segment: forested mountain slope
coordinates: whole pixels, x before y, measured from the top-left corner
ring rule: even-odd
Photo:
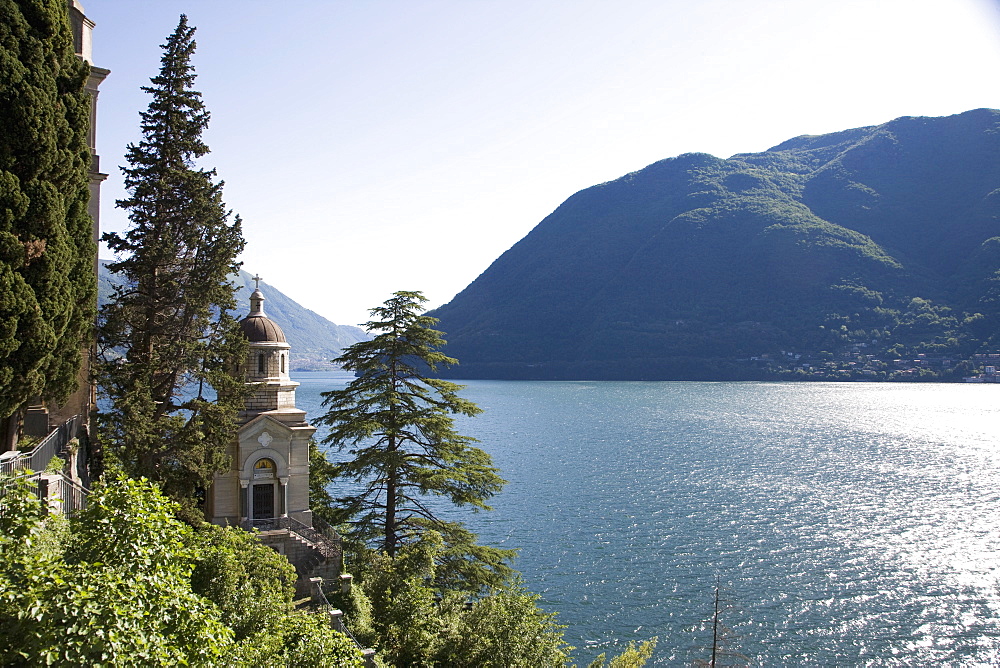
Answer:
[[[264,310],[269,317],[280,325],[291,347],[293,370],[320,370],[333,367],[328,362],[338,356],[343,348],[368,337],[360,327],[337,325],[299,304],[275,288],[261,281],[262,291],[265,297]],[[249,314],[249,295],[255,287],[251,275],[245,271],[240,271],[239,275],[231,277],[237,288],[237,307],[233,315],[238,319]],[[103,305],[110,296],[112,287],[116,282],[116,277],[105,268],[106,261],[102,260],[99,265],[99,303]]]
[[[447,375],[467,378],[714,379],[779,377],[804,359],[832,359],[850,354],[878,360],[899,357],[965,358],[996,348],[1000,321],[1000,111],[982,109],[944,118],[905,117],[877,126],[792,139],[764,152],[721,159],[705,154],[683,154],[573,195],[448,304],[434,311],[449,342],[446,352],[462,362]]]

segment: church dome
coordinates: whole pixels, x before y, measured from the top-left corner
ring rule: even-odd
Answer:
[[[250,343],[270,342],[286,342],[285,335],[279,326],[273,321],[265,316],[249,315],[240,322],[241,329]]]
[[[264,297],[258,287],[250,296],[250,314],[240,321],[240,328],[250,343],[286,343],[285,335],[279,326],[265,315],[263,308]]]

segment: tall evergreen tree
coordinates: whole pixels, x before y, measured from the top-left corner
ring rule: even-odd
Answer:
[[[440,379],[425,377],[423,372],[458,363],[438,350],[444,343],[442,333],[432,328],[438,319],[422,314],[424,298],[420,292],[400,292],[370,312],[375,319],[365,325],[375,338],[353,344],[334,362],[358,375],[346,388],[322,393],[329,410],[320,420],[332,428],[324,442],[349,451],[352,458],[334,465],[333,477],[351,480],[360,485],[357,493],[336,499],[342,510],[339,519],[351,522],[349,536],[394,556],[398,548],[416,540],[430,528],[440,533],[445,541],[436,578],[446,588],[477,590],[481,586],[499,586],[512,571],[505,563],[514,552],[477,545],[473,534],[459,522],[443,520],[430,498],[440,496],[456,505],[489,510],[486,501],[504,485],[488,454],[472,444],[476,440],[456,433],[453,415],[474,416],[482,411],[475,404],[457,395],[462,386]]]
[[[65,0],[0,0],[0,450],[14,446],[23,410],[33,398],[62,402],[75,389],[83,344],[92,335],[97,281],[93,268],[96,250],[92,236],[92,222],[87,210],[90,154],[87,143],[90,102],[84,86],[89,68],[75,54]]]
[[[235,308],[234,287],[227,276],[238,269],[236,258],[244,247],[239,216],[231,221],[221,197],[223,182],[215,182],[216,171],[196,167],[195,160],[210,152],[200,136],[210,120],[199,93],[191,88],[196,76],[190,61],[196,45],[184,14],[165,44],[160,73],[143,90],[153,96],[147,111],[141,113],[143,140],[127,148],[128,167],[122,167],[129,196],[116,204],[128,211],[131,225],[126,234],[107,233],[102,237],[119,259],[108,267],[125,279],[102,311],[99,335],[102,356],[100,390],[113,406],[100,416],[100,437],[104,455],[133,476],[144,476],[158,482],[164,491],[191,510],[193,500],[211,481],[214,474],[228,468],[227,448],[236,433],[236,415],[243,403],[243,382],[230,374],[246,354],[246,342],[228,311]]]

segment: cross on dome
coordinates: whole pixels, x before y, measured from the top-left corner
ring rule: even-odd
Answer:
[[[259,288],[261,277],[257,274],[251,278],[255,283],[255,288],[250,297],[250,313],[248,317],[259,316],[265,316],[263,308],[264,297]]]

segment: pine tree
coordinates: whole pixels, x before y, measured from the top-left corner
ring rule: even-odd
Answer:
[[[92,236],[92,222],[87,210],[90,154],[87,143],[90,101],[84,87],[89,67],[75,55],[65,0],[0,0],[0,450],[15,445],[22,412],[30,400],[64,401],[76,387],[82,347],[92,333],[96,295],[96,278],[93,266],[96,251]]]
[[[437,350],[445,343],[440,332],[432,328],[438,319],[422,314],[424,298],[420,292],[397,292],[381,306],[370,310],[374,319],[365,326],[375,337],[349,346],[335,362],[358,376],[343,389],[322,393],[328,411],[320,420],[332,428],[324,442],[343,450],[347,447],[352,458],[334,465],[333,478],[351,480],[359,485],[358,493],[339,498],[340,520],[350,522],[349,537],[376,547],[392,558],[401,546],[414,542],[429,529],[439,532],[446,541],[436,578],[446,588],[478,590],[482,586],[500,586],[512,570],[505,564],[514,552],[475,544],[476,536],[459,522],[443,520],[428,497],[442,497],[455,505],[488,510],[486,503],[504,484],[487,453],[471,444],[476,440],[456,433],[453,415],[475,416],[482,409],[457,395],[462,386],[443,380],[424,376],[422,372],[458,362]]]
[[[160,72],[144,90],[153,97],[146,112],[141,113],[143,140],[127,147],[128,167],[122,167],[129,196],[116,204],[128,211],[131,224],[124,236],[107,232],[102,238],[119,259],[107,267],[125,279],[101,313],[100,333],[101,357],[100,390],[113,407],[100,416],[100,438],[104,455],[133,477],[144,476],[159,483],[164,491],[191,511],[194,499],[209,485],[214,474],[229,468],[227,449],[236,432],[236,417],[243,400],[243,383],[230,372],[246,355],[246,342],[228,311],[235,307],[234,287],[227,277],[238,269],[236,258],[244,247],[239,216],[232,219],[221,198],[223,182],[215,182],[216,171],[197,168],[194,161],[210,151],[200,136],[210,120],[199,93],[191,88],[196,76],[190,61],[196,45],[184,14],[165,44]]]

